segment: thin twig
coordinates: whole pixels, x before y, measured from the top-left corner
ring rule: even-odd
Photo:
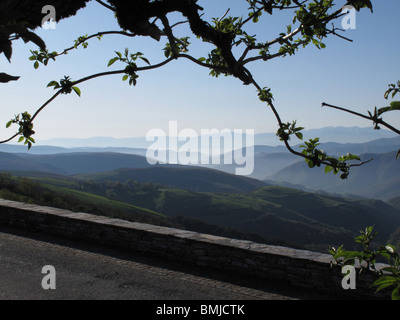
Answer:
[[[110,10],[114,12],[116,11],[114,8],[100,0],[96,0],[98,3]]]
[[[230,10],[230,8],[228,8],[226,12],[218,21],[219,22],[220,22],[226,17]]]
[[[369,120],[373,120],[370,117],[354,111],[344,108],[328,104],[324,102],[323,101],[322,106],[323,108],[324,106],[336,109],[347,112],[352,114],[363,118]]]
[[[102,32],[99,32],[96,34],[91,35],[87,37],[80,41],[76,44],[75,45],[63,50],[64,51],[56,55],[56,57],[67,53],[69,51],[70,51],[77,48],[76,47],[88,40],[89,40],[95,37],[100,37],[100,36],[113,34],[122,35],[129,37],[135,37],[136,35],[136,34],[123,31],[106,31]]]

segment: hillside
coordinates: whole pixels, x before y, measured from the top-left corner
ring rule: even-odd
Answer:
[[[309,169],[306,163],[303,161],[298,162],[268,177],[268,180],[287,182],[301,185],[312,190],[322,190],[327,192],[357,195],[363,197],[376,199],[387,200],[400,195],[400,161],[396,161],[396,152],[392,152],[381,154],[362,154],[361,158],[365,160],[372,159],[374,160],[360,167],[352,167],[350,175],[348,179],[343,181],[332,174],[324,174],[324,168],[317,168]]]
[[[70,210],[76,212],[81,212],[144,223],[194,231],[232,238],[249,240],[261,243],[270,243],[268,240],[255,233],[241,231],[230,227],[213,225],[198,219],[179,216],[170,217],[149,209],[118,200],[115,192],[123,193],[121,187],[147,194],[151,194],[160,187],[150,183],[141,184],[137,182],[124,186],[120,184],[112,185],[108,183],[104,186],[90,182],[83,182],[79,183],[74,179],[53,174],[33,172],[33,178],[17,177],[6,174],[0,174],[0,198]]]
[[[128,179],[140,182],[149,182],[159,184],[176,189],[183,189],[198,192],[230,192],[237,193],[248,192],[265,185],[265,183],[255,179],[230,174],[216,170],[198,167],[182,166],[172,166],[162,165],[148,168],[131,169],[125,168],[112,171],[92,174],[78,175],[76,177],[100,182],[109,181],[113,181],[126,182]]]
[[[75,184],[73,180],[59,176],[49,175],[40,179],[53,182],[49,184],[39,183],[33,180],[22,177],[14,177],[9,174],[0,174],[0,197],[5,199],[54,207],[106,216],[120,218],[131,221],[137,221],[141,222],[167,226],[171,225],[163,215],[157,212],[130,204],[112,200],[102,196],[96,195],[72,188]]]
[[[193,217],[213,224],[230,226],[242,230],[254,232],[270,240],[278,240],[310,248],[325,247],[343,242],[348,246],[353,245],[353,237],[368,225],[375,225],[380,234],[380,240],[385,241],[400,224],[400,215],[398,211],[382,202],[378,201],[353,201],[313,194],[292,189],[277,187],[263,187],[249,194],[238,195],[230,194],[203,194],[165,190],[160,191],[154,198],[154,207],[160,212],[167,215],[181,215]]]
[[[260,180],[262,180],[271,175],[299,161],[298,157],[284,150],[280,152],[276,152],[276,149],[269,147],[255,146],[254,163],[254,171],[248,177]],[[235,170],[238,166],[235,164],[221,164],[219,165],[209,165],[209,167],[222,171],[233,174],[235,173]]]
[[[37,171],[56,172],[60,170],[60,169],[51,165],[46,165],[38,163],[33,162],[28,159],[21,157],[17,155],[8,153],[0,152],[0,171],[7,171],[22,170]]]
[[[274,186],[261,187],[251,192],[243,193],[225,193],[195,192],[187,190],[173,189],[151,183],[140,183],[129,179],[126,183],[108,181],[98,182],[91,180],[62,180],[54,178],[36,178],[35,180],[50,186],[61,187],[65,190],[71,189],[81,193],[96,195],[120,203],[131,204],[135,206],[157,212],[167,217],[169,221],[178,222],[191,230],[209,233],[224,229],[225,234],[247,234],[246,238],[258,241],[326,252],[329,247],[344,244],[350,249],[354,244],[353,238],[368,225],[375,225],[380,234],[378,240],[385,242],[400,225],[400,212],[382,201],[366,200],[350,200],[311,193],[293,189]]]

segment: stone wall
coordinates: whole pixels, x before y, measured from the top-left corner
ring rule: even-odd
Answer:
[[[331,256],[326,254],[256,243],[249,241],[237,240],[193,232],[115,219],[83,213],[75,213],[70,211],[9,201],[0,199],[0,224],[18,228],[26,229],[84,241],[89,241],[161,257],[195,265],[233,271],[238,273],[249,274],[276,281],[280,281],[284,284],[329,293],[338,294],[340,298],[379,298],[369,286],[373,280],[372,275],[357,276],[357,290],[344,290],[341,284],[343,279],[339,267],[330,268]]]

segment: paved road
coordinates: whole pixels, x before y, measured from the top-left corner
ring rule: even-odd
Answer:
[[[42,300],[46,299],[89,300],[181,300],[284,300],[321,298],[321,296],[313,296],[308,292],[295,291],[249,277],[241,276],[172,263],[151,257],[143,257],[133,253],[91,244],[76,242],[51,236],[0,227],[0,300]],[[43,289],[42,280],[52,274],[42,274],[42,268],[47,265],[55,267],[55,281],[56,289]]]

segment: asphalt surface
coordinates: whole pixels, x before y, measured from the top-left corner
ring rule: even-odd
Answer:
[[[256,278],[180,264],[179,262],[165,261],[155,257],[141,256],[135,253],[93,244],[79,242],[47,235],[0,227],[0,300],[151,300],[155,301],[180,300],[228,300],[232,301],[247,300],[308,300],[329,298],[310,292],[284,287],[280,284]],[[42,270],[44,266],[53,266],[55,273],[46,273]],[[55,289],[44,289],[42,284],[55,284]]]

